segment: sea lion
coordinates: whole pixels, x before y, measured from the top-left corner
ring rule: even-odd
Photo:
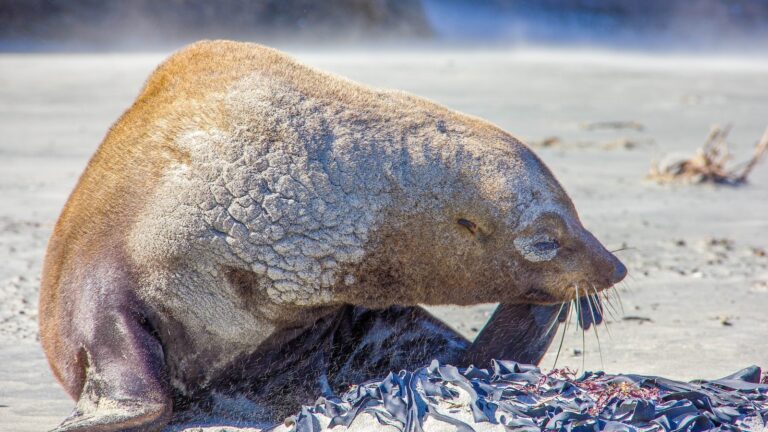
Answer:
[[[78,405],[58,430],[159,430],[175,412],[193,404],[215,410],[227,398],[252,401],[251,415],[273,421],[322,394],[330,394],[347,384],[401,368],[417,368],[432,358],[455,364],[474,351],[494,355],[487,341],[473,346],[416,305],[502,303],[531,325],[518,333],[544,339],[544,350],[552,334],[535,330],[543,312],[544,328],[557,317],[557,305],[610,287],[624,277],[626,268],[582,226],[571,200],[545,165],[522,143],[496,126],[402,92],[375,90],[303,65],[277,51],[254,44],[220,41],[195,43],[170,57],[152,74],[134,104],[114,124],[86,168],[55,226],[45,259],[40,298],[40,338],[55,376]],[[497,322],[493,332],[515,340],[515,328],[499,334]],[[541,356],[540,346],[526,356]]]

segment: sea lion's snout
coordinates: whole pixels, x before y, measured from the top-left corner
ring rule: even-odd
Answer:
[[[584,269],[585,273],[589,275],[590,283],[600,290],[607,289],[620,282],[626,277],[628,271],[625,265],[621,261],[587,230],[583,229],[582,238],[585,246],[583,252],[584,257],[591,257],[591,265],[585,265]]]
[[[625,265],[614,256],[614,268],[612,276],[612,281],[610,282],[614,285],[622,281],[626,277],[627,273],[627,269]]]

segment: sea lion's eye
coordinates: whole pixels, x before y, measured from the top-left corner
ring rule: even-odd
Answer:
[[[541,252],[545,252],[555,250],[560,247],[559,241],[553,239],[551,240],[543,241],[535,243],[533,246],[537,251]]]
[[[477,230],[477,225],[473,222],[466,219],[461,218],[457,220],[458,224],[466,228],[470,233],[475,234],[476,234]]]
[[[546,234],[535,234],[531,236],[524,235],[515,238],[513,242],[516,249],[526,260],[533,262],[543,262],[552,260],[557,256],[560,246],[558,241]]]

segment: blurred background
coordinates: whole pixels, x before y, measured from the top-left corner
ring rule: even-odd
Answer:
[[[752,364],[768,367],[768,165],[758,163],[745,181],[735,182],[694,171],[702,166],[738,176],[768,126],[768,0],[351,0],[329,1],[289,0],[0,0],[0,365],[0,430],[23,432],[52,428],[71,411],[72,403],[52,377],[38,342],[37,307],[39,277],[47,240],[70,191],[112,123],[129,107],[149,75],[170,53],[199,38],[226,38],[258,42],[282,49],[303,62],[375,87],[405,90],[494,123],[526,142],[548,165],[571,196],[585,226],[626,263],[630,275],[606,300],[606,324],[582,334],[575,325],[560,333],[541,366],[668,376],[675,379],[717,378]],[[430,309],[471,340],[480,331],[496,305],[447,306]]]
[[[768,2],[761,0],[350,0],[324,1],[300,0],[162,0],[2,0],[0,4],[0,49],[7,51],[45,50],[133,50],[166,49],[203,38],[230,38],[274,43],[354,45],[373,42],[382,43],[526,45],[553,44],[571,46],[583,45],[622,48],[708,51],[713,49],[763,52],[768,38]]]

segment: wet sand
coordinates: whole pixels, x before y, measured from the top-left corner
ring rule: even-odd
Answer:
[[[623,303],[599,330],[599,346],[593,329],[583,335],[572,325],[565,336],[557,367],[662,375],[677,379],[716,378],[752,364],[767,366],[768,295],[768,163],[757,167],[748,185],[738,188],[703,186],[661,186],[644,179],[652,161],[670,153],[690,154],[703,143],[712,123],[733,123],[731,138],[736,160],[746,159],[768,122],[768,64],[716,59],[652,59],[644,56],[582,55],[547,52],[465,52],[453,51],[380,53],[360,52],[295,52],[307,62],[373,86],[403,89],[435,100],[449,107],[488,119],[533,145],[555,136],[551,146],[533,146],[572,196],[584,224],[610,249],[625,249],[619,252],[631,274],[618,288]],[[148,74],[164,56],[160,54],[98,55],[34,55],[0,55],[0,280],[0,431],[34,431],[52,428],[69,413],[73,404],[51,376],[37,339],[36,312],[39,275],[47,239],[70,190],[111,123],[128,107]],[[444,307],[432,309],[466,335],[473,338],[493,310],[492,304],[468,308]],[[589,123],[624,120],[638,123],[628,128],[588,128]],[[541,365],[552,368],[559,337]]]

